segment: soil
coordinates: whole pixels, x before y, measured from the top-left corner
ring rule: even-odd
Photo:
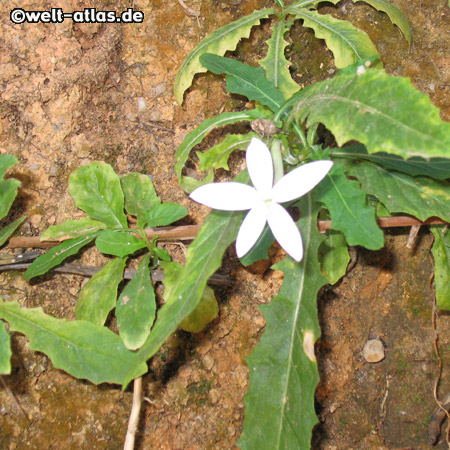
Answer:
[[[205,118],[243,102],[226,96],[223,82],[209,74],[197,77],[181,108],[174,102],[173,87],[176,73],[187,53],[209,32],[258,8],[271,5],[269,0],[214,1],[194,0],[185,3],[200,16],[192,16],[175,0],[93,1],[88,5],[80,0],[60,0],[51,5],[43,0],[26,0],[19,5],[26,10],[46,10],[53,6],[68,12],[88,7],[119,12],[131,7],[144,13],[144,23],[112,25],[62,23],[13,25],[9,15],[16,2],[1,5],[0,65],[0,152],[16,154],[20,162],[8,173],[22,181],[22,188],[7,221],[28,214],[18,234],[29,236],[39,235],[51,225],[81,216],[67,190],[69,173],[94,160],[106,161],[120,174],[136,171],[151,175],[161,200],[181,203],[189,208],[190,216],[179,224],[201,223],[208,210],[190,201],[179,186],[173,169],[175,151],[185,135]],[[423,229],[413,250],[406,249],[407,228],[386,233],[386,248],[376,252],[353,249],[357,264],[335,287],[329,286],[318,299],[323,334],[316,348],[321,378],[316,397],[320,423],[314,432],[313,450],[428,449],[427,426],[434,409],[433,384],[438,372],[432,324],[433,291],[431,283],[433,264],[429,252],[432,236]],[[256,345],[265,323],[257,305],[269,302],[282,283],[268,264],[241,268],[231,247],[225,256],[222,272],[233,276],[233,286],[215,291],[220,301],[220,315],[203,333],[193,334],[178,331],[149,363],[149,372],[144,378],[145,397],[136,448],[183,450],[236,449],[244,418],[243,398],[248,386],[248,370],[244,360]],[[13,373],[3,378],[29,419],[25,419],[6,391],[0,388],[0,449],[121,449],[123,445],[133,393],[112,385],[96,386],[55,369],[45,355],[30,351],[26,337],[13,333]],[[388,17],[365,4],[345,1],[336,6],[325,4],[319,10],[347,18],[369,34],[379,50],[388,73],[407,77],[441,109],[441,118],[450,121],[450,10],[447,0],[391,0],[403,11],[412,26],[413,42],[410,49]],[[42,306],[47,313],[72,320],[79,291],[87,279],[76,275],[50,274],[26,283],[18,271],[1,274],[1,296],[6,300],[16,299],[28,307]],[[292,35],[295,78],[304,85],[335,72],[329,50],[307,30],[296,25]],[[447,315],[437,316],[439,346],[444,368],[439,397],[449,394],[450,340]],[[250,59],[264,51],[263,39],[268,23],[239,45],[238,54]],[[387,356],[379,363],[365,363],[361,351],[367,339],[381,339]],[[107,259],[88,249],[79,261],[100,265]],[[180,261],[183,256],[176,245],[166,244],[166,249]],[[449,448],[441,436],[437,449]]]

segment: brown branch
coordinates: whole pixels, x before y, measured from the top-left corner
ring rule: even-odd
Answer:
[[[103,268],[99,267],[85,265],[81,265],[66,263],[52,269],[53,271],[68,274],[72,274],[86,276],[90,277]],[[217,274],[213,274],[208,280],[208,284],[219,285],[227,285],[231,283],[231,278],[225,275]],[[4,264],[0,264],[0,271],[9,270],[19,270],[28,269],[31,265],[31,263],[27,263],[17,262],[19,263]],[[164,280],[164,271],[160,269],[151,270],[151,277],[153,282],[162,281]],[[132,279],[136,273],[136,269],[125,269],[123,278],[128,280]],[[35,259],[36,257],[30,259]]]
[[[159,240],[191,240],[195,238],[200,229],[201,225],[186,225],[182,226],[162,227],[160,228],[146,229],[147,238],[152,239],[157,236]],[[405,216],[397,216],[395,217],[384,217],[377,219],[378,225],[382,228],[407,227],[417,225],[426,225],[445,224],[449,223],[437,218],[432,218],[423,222],[413,217]],[[39,236],[31,237],[14,237],[9,240],[8,248],[48,248],[53,247],[61,243],[61,241],[41,241]],[[326,229],[331,229],[332,225],[330,220],[317,222],[320,233],[325,233]]]

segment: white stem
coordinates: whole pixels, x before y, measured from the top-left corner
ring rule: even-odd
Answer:
[[[124,446],[124,450],[134,450],[135,438],[136,433],[139,423],[139,418],[142,402],[143,395],[142,394],[142,376],[134,380],[133,397],[133,401],[128,426],[125,443]]]

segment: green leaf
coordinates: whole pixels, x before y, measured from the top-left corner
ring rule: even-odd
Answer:
[[[200,300],[197,306],[179,325],[182,330],[193,333],[197,333],[203,331],[206,326],[218,316],[219,308],[213,289],[206,285]]]
[[[70,175],[69,182],[69,190],[77,206],[88,214],[90,218],[98,220],[112,228],[125,228],[127,225],[127,221],[124,211],[124,196],[121,187],[119,178],[110,165],[103,162],[94,162],[76,170]]]
[[[213,32],[200,42],[187,56],[178,72],[176,77],[174,91],[177,102],[181,105],[183,101],[183,95],[187,88],[191,85],[194,74],[199,73],[206,72],[206,69],[201,65],[200,60],[201,55],[208,53],[212,53],[218,55],[224,55],[226,51],[235,49],[237,45],[242,38],[248,38],[252,27],[259,24],[261,19],[269,17],[269,15],[277,13],[275,9],[270,8],[253,11],[253,13],[224,26]]]
[[[41,234],[41,241],[51,241],[64,240],[68,238],[73,238],[86,235],[86,234],[99,231],[105,228],[105,224],[102,222],[88,218],[85,218],[77,220],[69,220],[60,224],[51,226]]]
[[[325,239],[322,243],[319,249],[319,258],[322,271],[330,284],[336,284],[346,273],[347,267],[350,260],[346,239],[342,233],[334,230],[327,230]]]
[[[226,74],[226,86],[228,92],[245,96],[250,100],[255,100],[268,107],[275,113],[285,101],[285,99],[280,91],[275,87],[273,83],[267,80],[263,67],[254,67],[236,60],[212,54],[204,54],[200,59],[202,64],[215,74]]]
[[[150,211],[145,213],[145,219],[148,226],[152,228],[156,227],[165,226],[173,223],[185,217],[188,213],[187,209],[182,205],[170,202],[167,202],[156,206]]]
[[[227,134],[223,141],[214,146],[204,153],[196,152],[199,159],[199,167],[202,171],[221,168],[229,171],[228,162],[230,154],[235,150],[246,150],[252,138],[259,136],[255,133],[251,132],[246,134]]]
[[[12,356],[10,335],[7,330],[4,322],[0,320],[0,375],[3,374],[3,375],[10,374],[11,370],[11,356]],[[0,302],[3,302],[3,298],[2,300],[0,296]]]
[[[9,179],[0,181],[0,220],[4,218],[8,213],[17,195],[18,189],[21,183],[17,179]]]
[[[242,220],[242,212],[214,211],[207,216],[199,233],[187,250],[186,264],[173,289],[167,303],[158,311],[158,318],[152,330],[148,339],[136,355],[136,360],[130,367],[125,385],[138,376],[136,371],[145,361],[153,356],[164,342],[176,329],[182,320],[195,310],[202,297],[207,280],[219,267],[225,250],[235,239]],[[237,180],[243,182],[243,178]]]
[[[125,210],[131,215],[138,216],[138,227],[144,226],[143,221],[144,214],[160,204],[161,204],[161,200],[157,195],[152,182],[149,176],[142,174],[133,172],[121,177],[121,183],[125,198]]]
[[[66,240],[51,249],[44,254],[38,257],[25,272],[24,277],[27,280],[43,274],[50,270],[52,268],[62,263],[67,258],[75,254],[83,247],[92,241],[97,236],[97,232],[93,234],[87,235],[76,238]]]
[[[412,86],[409,79],[390,76],[381,70],[371,69],[360,75],[343,75],[311,85],[296,94],[285,106],[295,105],[292,115],[296,115],[299,111],[302,119],[308,118],[308,126],[321,122],[332,132],[340,146],[352,139],[364,144],[370,153],[382,151],[408,156],[415,154],[426,156],[450,156],[450,124],[441,120],[438,108],[432,105],[430,99]]]
[[[0,180],[3,180],[6,170],[16,164],[18,160],[17,159],[14,155],[8,154],[0,154]]]
[[[204,139],[206,135],[216,128],[227,125],[243,121],[251,121],[260,118],[263,113],[256,109],[248,111],[232,112],[226,112],[212,118],[204,120],[198,127],[187,135],[177,150],[176,155],[175,171],[178,177],[178,181],[185,191],[190,192],[200,185],[206,183],[213,181],[214,177],[212,172],[200,182],[190,177],[183,176],[182,171],[192,149]]]
[[[268,253],[269,248],[273,245],[275,239],[269,227],[266,225],[263,232],[259,238],[256,243],[249,252],[240,259],[242,265],[247,266],[252,264],[257,261],[269,258]]]
[[[378,10],[386,13],[389,17],[392,23],[393,23],[399,27],[408,43],[411,44],[411,36],[409,24],[408,22],[399,9],[386,0],[351,0],[355,3],[358,2],[363,1]]]
[[[88,282],[83,287],[80,292],[79,298],[75,310],[75,315],[78,320],[86,320],[96,325],[103,325],[105,322],[110,311],[115,307],[116,303],[118,286],[123,278],[123,274],[126,262],[126,258],[114,258],[105,265],[101,270],[94,274]]]
[[[121,232],[107,229],[100,232],[95,243],[99,251],[103,253],[120,257],[124,257],[130,255],[143,248],[147,247],[145,240],[136,237],[128,232]]]
[[[44,313],[41,307],[29,309],[20,307],[16,301],[10,302],[3,302],[0,298],[0,317],[8,322],[11,330],[25,334],[30,341],[30,348],[35,351],[43,352],[49,357],[56,368],[61,369],[78,378],[87,379],[96,384],[105,382],[122,384],[126,373],[131,363],[134,359],[134,354],[126,349],[119,336],[105,327],[100,327],[85,321],[69,321],[55,318]],[[148,370],[145,364],[141,364],[134,372],[140,376]]]
[[[332,51],[335,59],[335,64],[337,68],[342,68],[352,64],[358,61],[378,54],[379,53],[367,34],[363,31],[353,26],[350,22],[337,19],[329,15],[322,15],[317,12],[302,8],[298,8],[288,7],[289,13],[295,15],[296,19],[304,19],[303,26],[313,29],[316,37],[324,39],[328,48]]]
[[[271,29],[273,33],[267,42],[268,50],[266,57],[259,62],[260,66],[264,69],[266,77],[283,95],[287,99],[300,89],[299,85],[292,79],[289,69],[290,63],[285,57],[285,49],[289,44],[284,38],[285,34],[289,32],[294,21],[287,21],[283,20],[275,23]]]
[[[353,145],[339,149],[333,149],[328,156],[347,158],[353,160],[363,160],[375,163],[387,169],[403,172],[413,176],[422,175],[432,178],[442,180],[450,178],[450,159],[444,158],[435,158],[425,159],[417,156],[404,160],[401,156],[384,152],[369,154],[363,145]]]
[[[9,224],[2,229],[0,231],[0,245],[1,247],[14,232],[23,222],[27,217],[28,216],[24,216],[20,218]]]
[[[391,213],[406,213],[414,216],[423,221],[431,217],[436,216],[446,221],[450,221],[450,183],[446,181],[438,181],[425,177],[412,177],[408,175],[397,172],[392,172],[370,163],[361,163],[356,165],[352,171],[352,175],[356,176],[361,183],[365,192],[378,198]]]
[[[442,310],[450,310],[450,233],[447,226],[431,226],[430,229],[434,236],[434,242],[431,250],[434,260],[435,271],[434,276],[436,295],[437,307]]]
[[[309,9],[314,8],[320,3],[326,1],[324,0],[301,0],[296,2],[295,2],[288,6],[286,10],[287,13],[290,13],[290,9],[295,9],[299,8],[308,7]],[[337,4],[337,3],[342,0],[326,0],[328,4],[329,3]]]
[[[355,75],[365,70],[370,67],[371,68],[382,68],[383,66],[380,55],[374,55],[357,61],[356,63],[349,65],[338,70],[338,75]]]
[[[335,165],[318,187],[318,201],[323,202],[329,211],[332,223],[332,229],[342,231],[349,245],[361,245],[369,249],[374,250],[381,248],[384,244],[384,234],[377,224],[374,208],[367,204],[366,194],[361,188],[357,181],[349,180],[345,175],[341,166]]]
[[[312,429],[317,422],[314,407],[314,394],[319,378],[316,360],[314,354],[314,343],[320,334],[316,304],[318,290],[328,281],[322,276],[317,258],[318,249],[322,238],[317,228],[318,207],[312,203],[311,195],[306,195],[301,200],[301,208],[304,213],[298,224],[301,230],[305,253],[300,264],[288,257],[274,267],[285,273],[283,285],[278,295],[268,304],[260,307],[266,319],[266,327],[259,343],[252,354],[247,359],[250,372],[249,389],[244,399],[246,407],[243,433],[238,443],[240,449],[245,450],[269,449],[273,450],[290,449],[309,449]]]
[[[124,289],[117,302],[115,313],[120,335],[126,347],[131,350],[137,349],[143,345],[149,334],[150,330],[155,318],[156,304],[149,266],[150,255],[148,253],[141,261],[136,274]]]
[[[217,317],[219,309],[218,304],[213,289],[206,285],[200,301],[194,311],[189,314],[179,325],[182,330],[194,333],[200,332],[213,320]],[[161,265],[164,271],[164,298],[167,302],[178,300],[170,295],[177,283],[178,277],[183,273],[183,267],[180,263],[172,262],[163,262]]]

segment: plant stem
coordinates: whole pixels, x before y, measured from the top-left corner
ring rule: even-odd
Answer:
[[[274,171],[274,185],[284,176],[283,162],[281,150],[281,140],[275,138],[271,146],[271,152],[273,161]]]
[[[133,401],[128,426],[125,443],[124,446],[124,450],[134,450],[135,438],[136,433],[139,423],[139,418],[142,402],[143,397],[142,392],[142,377],[134,379],[133,397]]]

